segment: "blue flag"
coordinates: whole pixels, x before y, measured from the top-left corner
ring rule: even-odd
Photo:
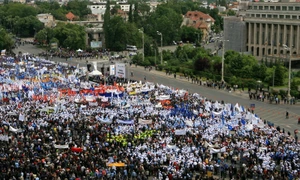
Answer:
[[[246,123],[247,122],[243,119],[241,119],[241,122],[244,126]]]

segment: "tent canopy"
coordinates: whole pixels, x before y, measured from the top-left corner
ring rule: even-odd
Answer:
[[[75,51],[79,52],[82,52],[84,50],[81,49],[79,49]]]
[[[102,76],[102,73],[100,71],[96,70],[93,71],[88,74],[91,76]]]

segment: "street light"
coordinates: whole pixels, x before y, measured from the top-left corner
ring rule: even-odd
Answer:
[[[288,90],[287,97],[288,95],[288,100],[290,100],[291,94],[290,96],[291,82],[291,64],[292,52],[292,48],[287,46],[288,45],[283,44],[283,46],[285,50],[289,50],[290,54],[289,61],[289,68],[288,72],[289,70],[288,81]]]
[[[142,60],[144,61],[145,54],[144,47],[144,29],[143,28],[138,30],[140,31],[138,32],[142,33],[142,37],[143,49],[143,59]]]
[[[161,57],[161,65],[163,61],[162,54],[162,48],[163,40],[163,36],[161,32],[157,31],[157,33],[160,37],[161,35],[161,50],[160,55],[161,53],[160,57],[161,55],[160,59]]]
[[[224,57],[225,51],[224,53],[225,49],[225,42],[230,40],[221,40],[219,41],[223,42],[222,51],[222,65],[221,69],[222,67],[221,72],[221,81],[224,82]]]

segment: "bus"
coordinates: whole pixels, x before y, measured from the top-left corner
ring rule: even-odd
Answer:
[[[132,45],[126,45],[126,50],[129,51],[135,51],[133,52],[137,51],[137,47]]]

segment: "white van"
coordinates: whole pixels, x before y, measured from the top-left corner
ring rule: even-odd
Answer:
[[[129,51],[135,51],[133,52],[137,51],[137,47],[132,45],[126,45],[126,50]]]

